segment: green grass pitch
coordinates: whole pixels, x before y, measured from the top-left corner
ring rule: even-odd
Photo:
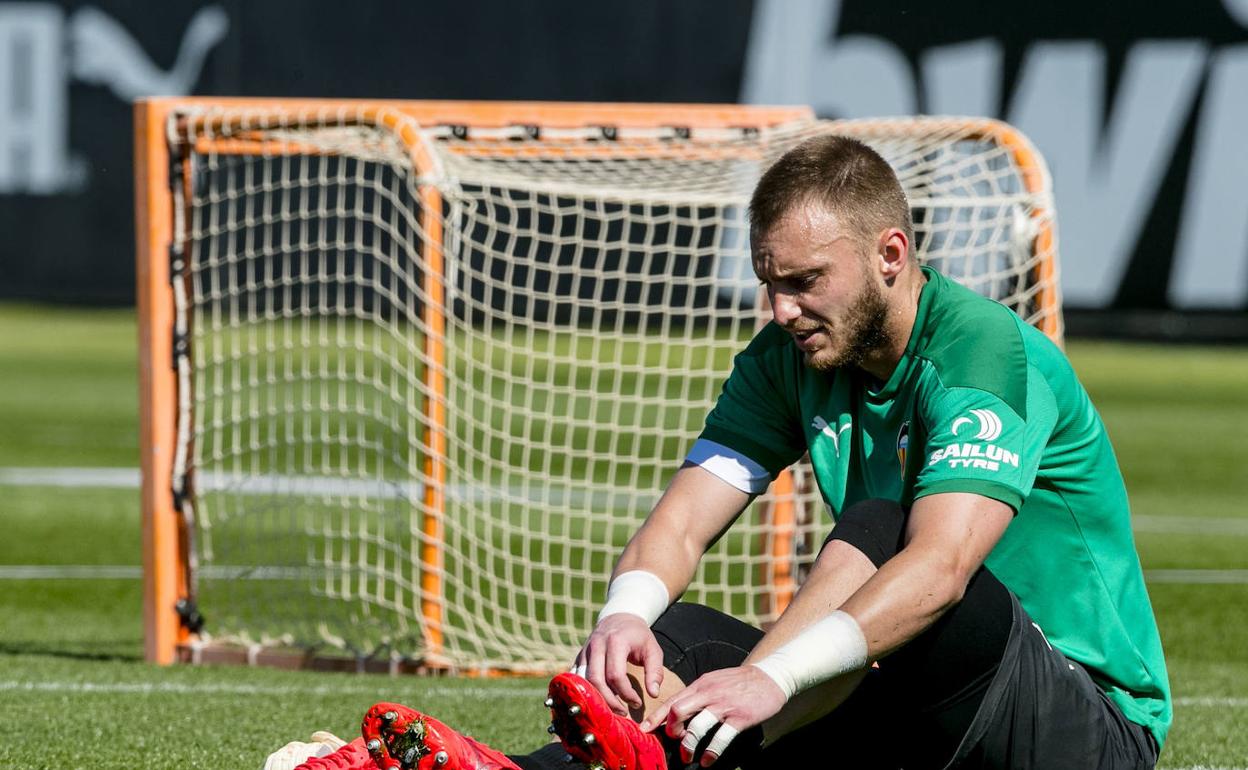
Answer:
[[[137,491],[130,488],[30,486],[14,468],[53,467],[133,468],[138,466],[136,336],[133,311],[61,309],[0,305],[0,574],[0,768],[259,768],[269,750],[323,728],[350,738],[364,709],[376,700],[396,700],[420,707],[507,751],[524,751],[544,741],[543,681],[368,676],[207,667],[156,668],[142,662],[140,543]],[[1068,352],[1109,426],[1131,492],[1139,545],[1168,656],[1178,718],[1160,764],[1166,768],[1248,768],[1248,536],[1248,350],[1176,348],[1074,341]],[[51,579],[17,566],[98,565],[122,568],[109,577]]]

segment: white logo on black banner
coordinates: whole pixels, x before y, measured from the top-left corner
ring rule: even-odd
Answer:
[[[1242,40],[1248,21],[1248,1],[1221,0],[1226,13],[1242,26],[1222,39],[1178,34],[1159,40],[1144,36],[1113,42],[1031,34],[1021,52],[997,34],[928,44],[915,61],[882,24],[862,24],[862,15],[849,0],[756,0],[742,81],[742,102],[760,104],[810,104],[820,115],[847,118],[916,114],[975,114],[1002,118],[1021,129],[1060,173],[1056,208],[1062,213],[1063,295],[1079,307],[1108,307],[1127,274],[1135,245],[1175,158],[1192,158],[1182,203],[1173,204],[1180,218],[1169,295],[1176,306],[1242,308],[1248,280],[1244,233],[1237,231],[1230,261],[1225,258],[1226,221],[1243,216],[1243,127],[1248,110],[1248,74]],[[1183,133],[1196,125],[1191,150],[1184,150]],[[1172,17],[1186,30],[1184,11],[1177,5]],[[1011,55],[1018,57],[1017,73],[1005,76]]]
[[[67,16],[59,4],[47,2],[0,2],[0,96],[5,108],[0,111],[0,194],[54,195],[80,191],[88,187],[91,164],[86,158],[72,153],[68,144],[70,112],[69,97],[71,80],[106,87],[125,103],[142,96],[178,96],[188,94],[197,82],[209,52],[225,38],[230,22],[223,7],[215,5],[198,8],[181,37],[176,60],[168,70],[155,63],[124,25],[95,6],[81,6]]]

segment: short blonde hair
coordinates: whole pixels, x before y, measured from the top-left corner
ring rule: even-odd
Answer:
[[[763,175],[754,190],[749,207],[751,240],[755,241],[770,232],[777,222],[798,205],[814,203],[823,205],[854,231],[865,242],[872,240],[884,229],[895,227],[904,230],[910,243],[914,243],[913,223],[909,204],[893,169],[877,152],[858,140],[844,136],[826,135],[809,139],[785,153]]]

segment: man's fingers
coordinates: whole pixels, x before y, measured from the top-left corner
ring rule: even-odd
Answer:
[[[686,727],[685,723],[702,710],[705,703],[695,685],[687,688],[669,702],[668,711],[666,718],[666,732],[669,737],[679,739],[686,734]]]
[[[641,722],[639,726],[642,732],[649,732],[665,722],[669,708],[669,701],[665,701],[652,711],[650,715],[644,718]]]
[[[692,760],[696,748],[709,731],[719,724],[719,719],[710,710],[702,709],[689,722],[684,736],[681,741],[682,759],[687,762]]]
[[[582,676],[593,681],[595,677],[601,678],[603,667],[603,660],[605,653],[605,645],[599,640],[591,640],[587,648],[587,654],[583,664],[585,668],[585,672]]]
[[[627,708],[617,696],[605,678],[606,662],[606,645],[600,643],[591,647],[588,669],[585,678],[593,684],[603,696],[609,708],[619,714],[627,714]]]
[[[702,767],[707,767],[721,756],[732,741],[740,733],[737,729],[726,723],[721,723],[704,752],[700,763]],[[704,714],[709,712],[703,711]]]
[[[651,636],[644,651],[643,664],[646,690],[651,697],[658,697],[663,677],[663,653],[656,640]]]
[[[628,651],[618,639],[614,638],[608,642],[605,660],[605,678],[608,685],[622,700],[633,706],[640,706],[642,702],[640,694],[637,693],[628,677],[627,663]],[[628,709],[624,709],[621,713],[626,714]]]

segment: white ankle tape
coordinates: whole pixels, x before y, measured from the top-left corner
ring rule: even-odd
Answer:
[[[866,641],[861,629],[853,617],[841,610],[837,610],[804,630],[797,636],[763,659],[752,664],[763,671],[784,691],[786,698],[817,684],[866,666],[868,662]]]
[[[670,595],[664,582],[655,574],[644,570],[633,570],[621,574],[611,581],[608,589],[607,600],[598,616],[598,622],[611,615],[622,613],[629,613],[641,617],[648,625],[652,625],[667,608],[670,602]]]

